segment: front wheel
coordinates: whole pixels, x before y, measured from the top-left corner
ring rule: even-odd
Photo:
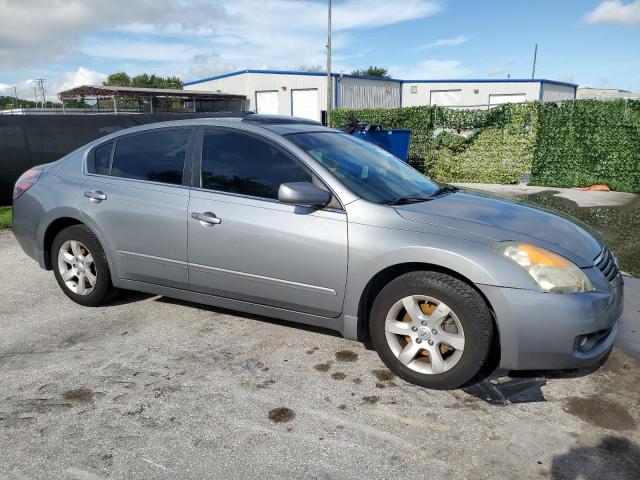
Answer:
[[[398,376],[411,383],[431,389],[450,389],[462,386],[478,373],[488,356],[493,336],[493,325],[489,308],[477,291],[457,278],[439,272],[419,271],[405,274],[395,279],[382,289],[374,301],[369,324],[371,339],[382,361]]]
[[[83,225],[76,225],[66,228],[59,232],[53,241],[51,255],[55,277],[63,292],[76,303],[86,306],[97,306],[107,302],[114,297],[117,291],[112,284],[107,260],[103,248],[94,233],[87,227]]]

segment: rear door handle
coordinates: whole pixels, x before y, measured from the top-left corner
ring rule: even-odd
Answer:
[[[98,203],[102,201],[107,199],[107,195],[105,194],[101,191],[97,190],[92,190],[94,191],[86,191],[84,192],[84,196],[94,203]]]
[[[200,221],[203,226],[211,226],[221,224],[221,219],[217,217],[214,213],[210,212],[206,212],[200,213],[194,212],[190,215],[194,219]]]

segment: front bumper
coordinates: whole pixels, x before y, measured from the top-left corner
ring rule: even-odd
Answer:
[[[618,328],[618,321],[623,311],[623,281],[621,277],[606,292],[599,291],[576,294],[548,294],[533,290],[515,289],[483,285],[478,286],[492,306],[499,331],[501,352],[500,368],[512,370],[566,369],[577,368],[595,363],[607,354],[614,342]],[[598,334],[598,341],[587,351],[579,351],[579,341],[582,335]]]

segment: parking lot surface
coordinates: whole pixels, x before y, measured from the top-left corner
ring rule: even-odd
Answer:
[[[430,391],[410,385],[391,375],[372,350],[325,331],[149,295],[125,293],[111,306],[90,309],[73,304],[59,289],[51,272],[43,271],[19,249],[10,232],[0,232],[0,478],[20,479],[289,478],[469,478],[640,479],[640,366],[622,350],[615,349],[607,363],[595,372],[560,372],[547,378],[543,402],[494,405],[463,391]],[[624,313],[633,320],[638,311]]]

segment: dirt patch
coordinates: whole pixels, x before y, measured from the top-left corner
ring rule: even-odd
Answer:
[[[376,369],[371,371],[371,372],[378,380],[383,381],[388,381],[393,380],[396,376],[390,370],[386,369]]]
[[[357,361],[358,357],[358,354],[352,351],[348,350],[342,350],[335,353],[335,357],[337,361],[344,362],[353,362]]]
[[[342,380],[346,378],[346,374],[342,372],[335,372],[330,376],[335,380]]]
[[[362,398],[365,403],[370,404],[372,405],[377,403],[380,399],[380,397],[378,396],[364,396]]]
[[[86,388],[80,388],[78,389],[70,390],[63,393],[62,396],[65,400],[68,400],[80,403],[92,403],[94,395],[92,391]]]
[[[330,369],[332,362],[329,361],[329,362],[320,363],[315,365],[314,366],[313,368],[318,371],[322,372],[326,372]]]
[[[624,407],[614,402],[595,396],[593,397],[572,397],[568,398],[564,410],[586,422],[594,426],[618,431],[627,430],[633,430],[637,428],[635,420]]]
[[[313,347],[313,348],[306,351],[305,353],[309,355],[313,354],[315,351],[319,350],[319,347]]]
[[[273,409],[268,412],[268,418],[275,423],[284,423],[292,421],[295,417],[295,412],[287,407],[278,407]]]
[[[358,377],[354,378],[352,379],[354,380],[352,380],[354,384],[359,385],[362,383],[362,379]]]

